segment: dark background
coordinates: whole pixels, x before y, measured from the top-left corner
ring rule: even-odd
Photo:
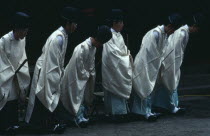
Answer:
[[[77,32],[69,36],[69,44],[67,50],[66,59],[65,61],[67,64],[71,56],[73,50],[76,45],[85,40],[88,36],[87,32],[91,29],[100,24],[103,24],[103,21],[108,10],[112,8],[120,8],[124,10],[125,16],[125,25],[124,30],[122,33],[125,39],[126,43],[132,54],[134,58],[140,48],[142,38],[147,31],[158,25],[161,25],[164,17],[173,12],[178,12],[184,15],[192,13],[196,11],[200,11],[204,13],[207,17],[207,25],[196,35],[190,36],[189,43],[186,50],[184,62],[183,67],[200,66],[206,65],[210,64],[210,55],[209,48],[210,44],[209,41],[210,37],[209,33],[210,27],[208,24],[210,24],[210,20],[209,16],[210,10],[210,4],[209,0],[187,0],[183,1],[175,0],[165,0],[159,1],[145,0],[147,1],[139,0],[91,0],[22,0],[1,0],[0,7],[0,37],[7,33],[11,31],[9,23],[12,15],[17,11],[22,11],[28,13],[31,17],[31,26],[27,38],[27,46],[26,48],[30,66],[33,66],[38,58],[41,54],[41,51],[44,44],[49,35],[60,26],[59,23],[59,17],[61,9],[65,6],[69,6],[76,7],[81,9],[84,15],[80,22],[78,26]],[[101,49],[98,49],[96,57],[96,61],[99,61],[101,57]],[[129,39],[127,42],[127,34]],[[210,73],[210,69],[206,71]],[[89,7],[95,7],[93,8],[87,8]]]

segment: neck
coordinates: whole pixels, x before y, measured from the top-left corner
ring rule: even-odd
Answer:
[[[164,25],[164,31],[167,36],[169,36],[171,34],[170,31],[170,25],[166,25],[168,26]]]
[[[17,32],[13,32],[13,33],[15,40],[19,40],[19,37]]]
[[[167,33],[168,29],[168,27],[166,26],[164,26],[164,32]]]
[[[189,28],[189,33],[193,33],[193,27],[191,25]]]

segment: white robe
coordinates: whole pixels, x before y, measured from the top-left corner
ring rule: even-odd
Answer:
[[[21,68],[17,74],[15,76],[15,72],[26,59],[27,59],[25,49],[25,38],[21,40],[16,40],[14,37],[13,32],[9,32],[9,33],[3,36],[0,40],[0,110],[3,108],[7,101],[15,100],[19,98],[24,100],[26,97],[30,82],[30,77],[28,63],[26,62]]]
[[[165,53],[164,56],[163,66],[161,70],[161,79],[163,84],[168,90],[172,92],[177,89],[179,83],[180,77],[181,71],[180,73],[180,68],[183,61],[184,55],[184,51],[186,47],[189,37],[189,33],[188,26],[186,25],[181,27],[177,30],[169,37],[168,41],[169,43]]]
[[[36,64],[34,73],[30,92],[29,101],[27,109],[26,118],[26,122],[29,122],[32,114],[35,102],[35,96],[39,97],[38,98],[41,102],[49,111],[53,112],[56,108],[58,104],[60,96],[60,90],[61,82],[64,72],[64,61],[66,49],[67,48],[68,36],[65,31],[61,26],[59,29],[52,33],[48,39],[47,40],[42,50],[42,54],[37,61]],[[58,38],[60,35],[63,39],[63,44],[61,48],[59,42]]]
[[[120,97],[125,99],[129,99],[131,93],[132,85],[132,65],[133,67],[132,58],[130,52],[124,42],[123,38],[121,34],[116,32],[112,29],[112,39],[103,45],[102,62],[102,84],[105,89],[106,90]]]
[[[150,95],[154,89],[158,75],[161,64],[164,58],[163,55],[164,51],[165,53],[165,48],[167,44],[167,36],[163,28],[162,30],[161,26],[159,26],[149,31],[143,38],[141,48],[137,55],[136,55],[134,63],[133,82],[133,87],[138,96],[142,98],[143,99]],[[154,35],[154,31],[157,31],[158,33],[158,39],[159,37],[158,43],[156,38]]]
[[[93,94],[95,82],[95,57],[96,49],[93,45],[92,47],[91,39],[89,37],[88,39],[80,44],[75,48],[72,56],[66,68],[65,67],[65,72],[64,77],[62,83],[62,91],[61,100],[64,106],[72,115],[76,115],[78,112],[81,105],[83,101],[88,105],[92,103],[93,98]]]

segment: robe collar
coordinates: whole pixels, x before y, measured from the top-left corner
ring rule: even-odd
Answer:
[[[61,26],[58,30],[60,31],[64,34],[65,38],[68,38],[68,35],[63,27]]]
[[[170,35],[166,34],[164,28],[166,27],[163,25],[159,26],[158,26],[161,31],[161,33],[165,36],[166,40],[169,36]]]
[[[112,34],[113,33],[118,37],[121,35],[120,32],[116,32],[112,27],[111,29]]]
[[[158,26],[161,31],[161,32],[165,34],[164,27],[164,25],[160,25],[162,26]]]
[[[185,28],[189,34],[189,26],[187,24],[183,26],[184,30]]]
[[[111,32],[112,32],[119,33],[117,32],[112,28],[111,27]]]
[[[92,45],[91,38],[90,36],[87,40],[86,38],[86,42],[90,48],[94,47]]]

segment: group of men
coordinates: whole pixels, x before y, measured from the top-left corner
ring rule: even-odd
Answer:
[[[102,64],[102,83],[104,91],[104,99],[106,111],[114,121],[124,122],[131,118],[131,115],[135,119],[145,119],[148,121],[156,121],[159,116],[166,112],[173,114],[181,114],[185,113],[185,108],[180,108],[178,105],[178,98],[177,89],[180,78],[180,69],[183,59],[185,50],[190,34],[198,32],[201,26],[204,22],[204,17],[201,13],[197,13],[184,19],[178,14],[170,14],[165,20],[164,24],[152,29],[146,33],[142,40],[140,50],[136,56],[134,62],[129,50],[128,50],[120,33],[123,27],[123,18],[121,10],[112,10],[115,16],[112,20],[111,30],[113,35],[112,39],[103,45]]]
[[[103,46],[102,59],[102,83],[104,94],[104,103],[106,113],[110,116],[113,121],[127,121],[129,112],[136,117],[142,117],[149,121],[155,121],[160,114],[152,111],[152,106],[155,109],[165,109],[174,114],[184,113],[185,109],[179,107],[177,89],[180,77],[180,69],[183,59],[184,51],[191,33],[197,32],[203,21],[203,17],[200,13],[188,18],[189,22],[183,26],[183,20],[181,16],[177,14],[173,14],[167,17],[165,23],[149,31],[143,38],[141,48],[134,61],[128,49],[120,32],[123,28],[123,12],[119,9],[113,9],[108,19],[110,27],[104,25],[99,27],[83,42],[76,46],[68,64],[64,69],[64,61],[69,35],[76,30],[79,17],[79,10],[71,7],[65,7],[61,13],[62,22],[61,27],[51,34],[43,47],[42,52],[36,63],[30,90],[27,109],[26,108],[25,122],[41,128],[46,128],[51,131],[58,133],[63,132],[67,121],[74,121],[79,127],[83,127],[87,125],[89,119],[84,115],[93,103],[93,97],[95,82],[95,57],[96,49]],[[18,123],[18,105],[25,102],[30,83],[29,69],[25,49],[25,39],[29,27],[30,17],[26,14],[22,12],[17,12],[13,18],[13,26],[12,31],[5,35],[0,40],[0,127],[1,131],[14,131],[19,128]]]

